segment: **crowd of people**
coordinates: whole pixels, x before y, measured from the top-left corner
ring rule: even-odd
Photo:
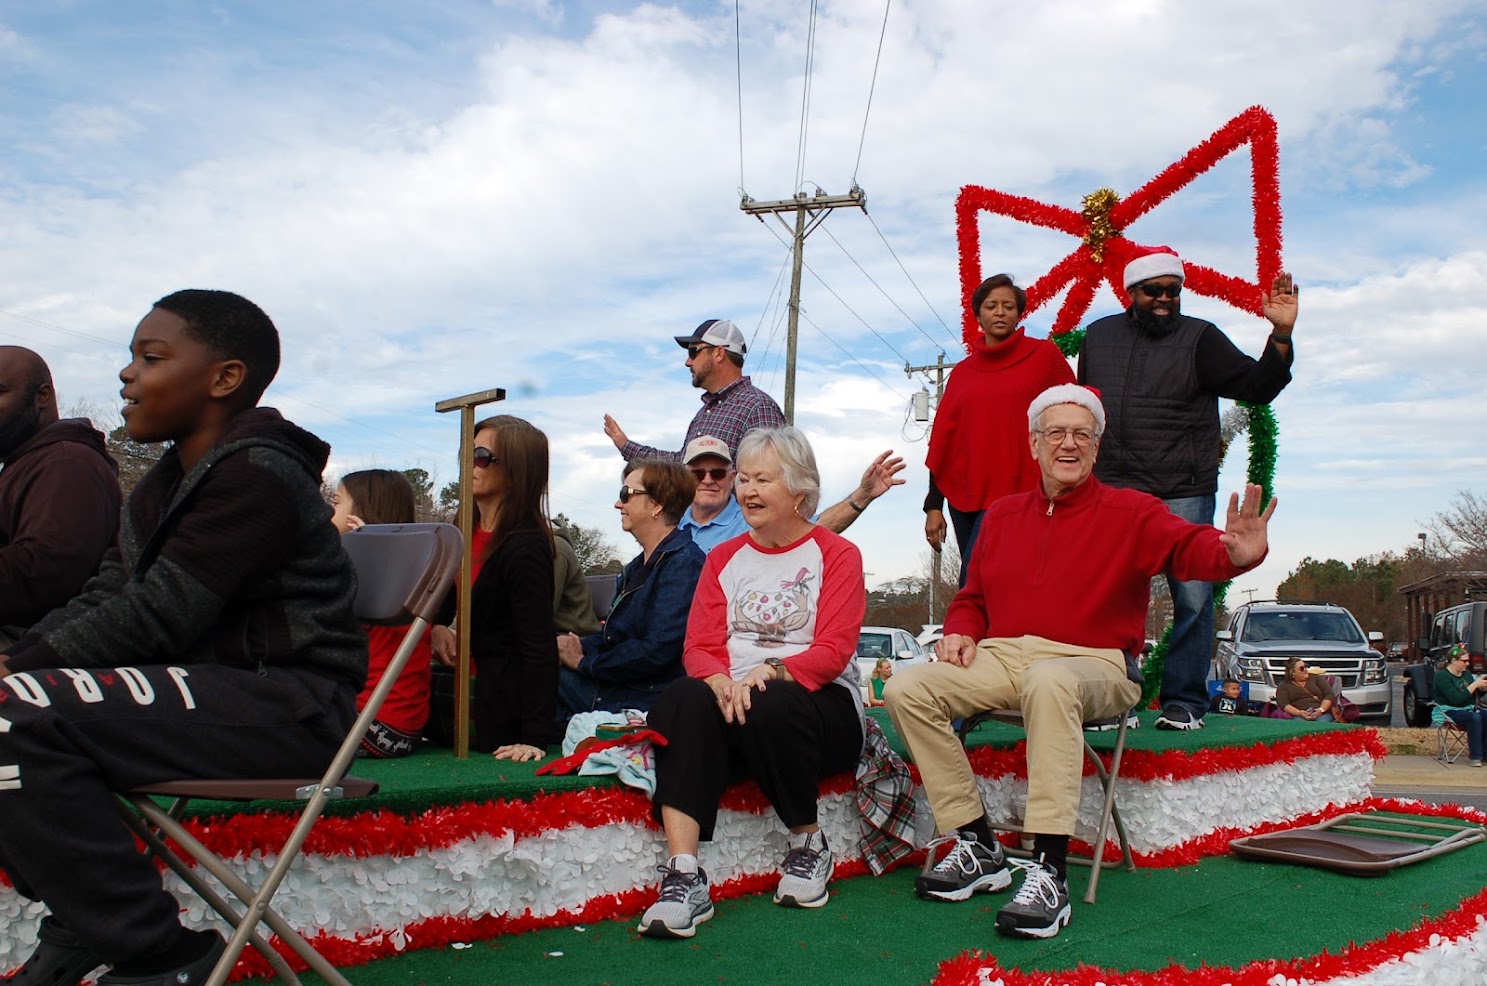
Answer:
[[[18,983],[71,982],[104,965],[103,986],[197,983],[223,950],[218,934],[184,929],[175,902],[116,815],[110,791],[181,777],[315,776],[324,769],[395,646],[395,636],[354,619],[355,577],[339,537],[363,525],[412,521],[413,492],[400,472],[370,469],[342,476],[329,505],[319,490],[330,448],[258,401],[279,367],[279,335],[263,310],[231,292],[187,290],[159,299],[136,327],[121,380],[125,428],[133,442],[170,444],[124,502],[102,436],[86,421],[60,419],[46,362],[26,348],[0,348],[0,864],[18,893],[48,905],[36,951],[15,975]],[[1254,485],[1229,500],[1223,531],[1214,527],[1219,396],[1268,401],[1288,382],[1297,294],[1289,275],[1279,275],[1262,300],[1274,330],[1259,361],[1240,354],[1213,324],[1180,314],[1182,262],[1166,249],[1136,258],[1125,272],[1131,307],[1092,324],[1076,372],[1049,341],[1029,338],[1020,323],[1028,299],[1008,274],[987,279],[969,300],[984,335],[952,375],[929,444],[925,536],[937,549],[953,527],[964,565],[933,664],[873,671],[866,704],[883,704],[917,764],[945,852],[914,883],[920,897],[952,902],[1024,882],[995,920],[1003,934],[1051,938],[1070,921],[1066,858],[1078,803],[1081,723],[1131,711],[1140,692],[1128,671],[1142,644],[1149,578],[1165,573],[1181,601],[1163,682],[1161,728],[1199,729],[1210,706],[1192,655],[1212,637],[1211,584],[1260,564],[1274,507]],[[639,709],[668,743],[657,749],[653,810],[667,843],[658,897],[639,922],[642,934],[685,939],[714,914],[699,845],[711,838],[723,789],[745,777],[756,781],[789,834],[774,901],[805,909],[826,904],[835,860],[816,816],[820,780],[853,767],[865,749],[864,694],[854,655],[866,603],[862,554],[840,533],[902,478],[903,460],[887,451],[868,464],[857,487],[825,509],[813,448],[743,372],[748,344],[733,322],[711,319],[677,340],[703,401],[676,452],[635,443],[608,414],[603,427],[624,460],[615,510],[640,550],[623,569],[601,627],[572,549],[548,520],[549,442],[541,430],[516,415],[491,416],[474,427],[470,612],[456,612],[456,592],[362,741],[366,756],[402,757],[449,729],[457,625],[469,621],[475,749],[518,762],[546,757],[574,713]],[[1008,861],[992,829],[952,721],[985,708],[1021,708],[1027,723],[1031,862]],[[1287,704],[1309,719],[1331,711],[1299,678]]]

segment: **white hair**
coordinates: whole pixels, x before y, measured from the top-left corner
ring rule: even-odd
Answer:
[[[820,498],[820,477],[813,451],[803,432],[791,426],[776,428],[751,430],[740,440],[736,458],[741,469],[746,460],[752,460],[767,449],[773,450],[780,464],[782,482],[790,493],[805,495],[799,510],[801,517],[811,518],[816,514]]]

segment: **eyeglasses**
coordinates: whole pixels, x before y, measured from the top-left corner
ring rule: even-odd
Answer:
[[[1166,286],[1146,283],[1136,285],[1147,298],[1158,299],[1165,297],[1175,300],[1179,298],[1182,288],[1181,283]]]
[[[497,465],[501,464],[501,459],[496,456],[490,449],[477,446],[473,451],[472,457],[474,465],[481,468],[487,468],[493,465]]]
[[[618,501],[623,504],[628,503],[632,496],[641,495],[647,495],[647,491],[641,488],[634,488],[627,485],[622,485],[619,490]]]
[[[1098,437],[1093,430],[1085,428],[1070,429],[1059,427],[1043,429],[1037,432],[1046,444],[1054,446],[1061,445],[1067,436],[1072,436],[1076,445],[1080,447],[1087,447]]]
[[[710,344],[699,344],[688,346],[687,349],[689,360],[694,359],[703,351],[719,348],[718,346]]]
[[[729,469],[724,467],[714,467],[712,468],[691,468],[690,471],[699,483],[704,481],[709,478],[717,482],[723,481],[729,473]]]

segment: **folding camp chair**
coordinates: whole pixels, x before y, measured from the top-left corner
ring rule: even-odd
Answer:
[[[1448,716],[1442,716],[1441,722],[1435,726],[1438,750],[1435,759],[1446,765],[1451,765],[1462,755],[1468,752],[1468,738],[1466,732]]]
[[[367,525],[342,537],[359,579],[354,611],[364,623],[409,626],[403,641],[322,778],[247,780],[180,780],[157,783],[122,794],[121,810],[136,835],[235,930],[207,985],[223,986],[246,944],[256,947],[281,981],[298,986],[299,980],[286,961],[256,930],[261,920],[320,977],[337,986],[350,984],[269,905],[329,798],[363,797],[377,792],[376,782],[345,776],[371,723],[441,603],[459,568],[462,545],[457,528],[447,524]],[[255,889],[183,827],[181,820],[188,801],[196,799],[249,801],[253,800],[306,801],[296,825],[261,884]],[[167,839],[241,901],[235,906],[217,893],[183,855],[174,851]],[[155,802],[155,796],[174,799],[168,811]]]
[[[1103,868],[1121,866],[1132,872],[1136,869],[1127,834],[1115,802],[1115,789],[1128,731],[1128,716],[1119,715],[1115,746],[1109,770],[1089,742],[1090,732],[1082,733],[1085,753],[1099,780],[1103,793],[1102,809],[1091,856],[1086,857],[1071,853],[1067,860],[1091,866],[1091,874],[1084,898],[1085,903],[1095,904],[1100,873]],[[963,746],[970,731],[982,722],[990,720],[1025,728],[1022,710],[990,710],[963,717],[959,727],[958,734]],[[1112,822],[1121,851],[1121,861],[1104,861],[1104,848]],[[999,823],[994,828],[1021,833],[1021,826]],[[1032,853],[1018,848],[1007,848],[1008,855],[1027,857]]]

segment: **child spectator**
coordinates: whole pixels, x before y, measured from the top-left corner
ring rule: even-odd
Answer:
[[[1251,714],[1249,703],[1242,698],[1242,687],[1239,681],[1232,678],[1224,679],[1220,692],[1211,697],[1209,711],[1226,715],[1238,715],[1242,716]]]
[[[366,679],[367,644],[353,612],[355,577],[319,490],[329,446],[257,403],[278,369],[280,340],[271,320],[253,303],[225,291],[186,290],[161,298],[136,328],[121,378],[125,428],[133,441],[173,445],[131,492],[117,543],[78,597],[42,618],[0,657],[0,861],[18,893],[47,905],[36,950],[14,976],[22,983],[74,983],[101,964],[111,966],[99,986],[191,986],[204,981],[226,945],[215,931],[187,931],[180,923],[181,904],[164,889],[156,864],[139,852],[110,792],[171,779],[317,776],[325,770],[355,716],[354,697]]]
[[[429,715],[431,659],[428,635],[423,635],[411,655],[362,742],[359,755],[376,758],[401,758],[416,750]],[[349,473],[343,477],[334,494],[332,523],[342,534],[368,524],[412,524],[416,518],[415,493],[405,474],[393,470],[375,469]],[[369,645],[369,668],[366,683],[355,702],[359,712],[365,705],[406,635],[406,627],[364,625]]]

